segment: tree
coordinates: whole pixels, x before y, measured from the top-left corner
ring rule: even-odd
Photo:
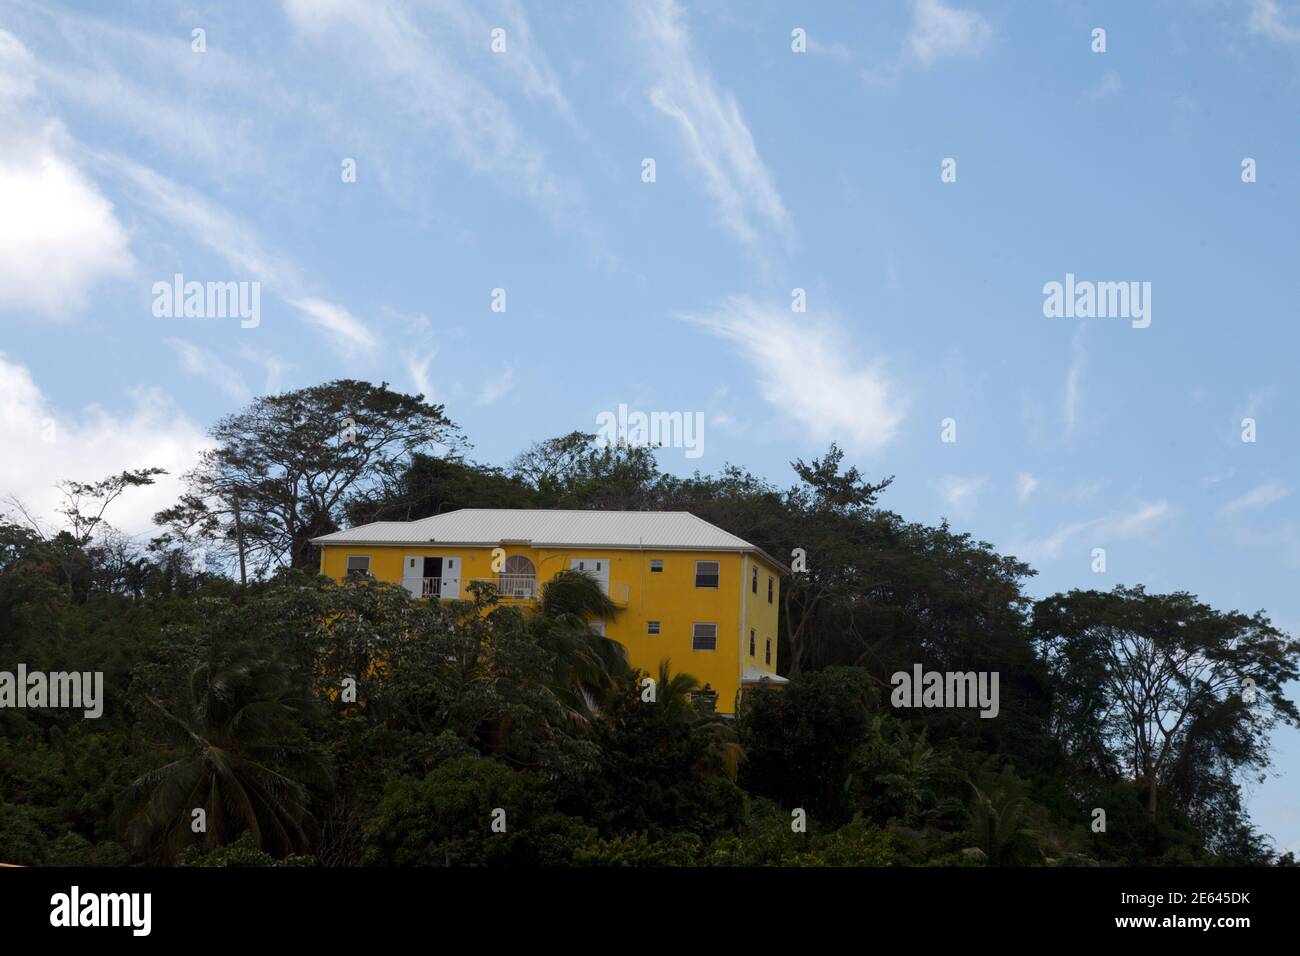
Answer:
[[[787,493],[787,507],[795,513],[793,547],[802,548],[808,557],[808,568],[795,571],[782,590],[789,651],[788,674],[799,675],[805,656],[805,645],[821,612],[827,606],[864,590],[862,579],[866,571],[863,521],[883,490],[892,482],[892,477],[875,484],[865,481],[855,466],[841,473],[843,451],[832,443],[825,456],[808,463],[798,460],[792,465],[802,482]]]
[[[78,576],[89,574],[96,569],[96,557],[112,556],[115,544],[120,544],[121,538],[115,535],[105,516],[109,507],[130,488],[153,485],[156,477],[167,473],[163,468],[149,467],[140,469],[128,469],[95,482],[65,480],[57,483],[64,500],[57,510],[65,520],[65,528],[58,532],[45,529],[40,521],[17,497],[9,496],[4,501],[24,519],[33,532],[46,546],[46,551],[60,567],[68,594],[73,594]],[[92,543],[98,538],[105,544],[99,555],[92,554]]]
[[[597,445],[595,433],[574,432],[536,444],[513,460],[507,470],[536,490],[538,507],[587,508],[609,510],[636,510],[650,508],[656,483],[660,477],[654,447],[619,444]]]
[[[186,490],[179,503],[154,518],[183,538],[194,536],[213,542],[243,564],[249,560],[260,574],[275,566],[312,567],[314,554],[310,539],[337,529],[350,508],[391,491],[415,453],[458,444],[461,436],[440,405],[428,405],[420,397],[391,392],[386,385],[339,379],[319,386],[257,398],[245,410],[220,420],[210,433],[216,446],[202,453],[199,465],[185,476]]]
[[[300,729],[304,700],[295,696],[294,682],[282,664],[243,649],[218,657],[215,652],[191,671],[186,686],[174,700],[162,701],[148,693],[144,699],[157,715],[157,725],[170,737],[169,752],[175,759],[136,778],[124,795],[128,842],[145,858],[170,862],[184,846],[200,841],[209,848],[231,843],[240,833],[251,833],[255,847],[279,854],[308,851],[311,822],[306,785],[284,771],[295,767],[301,776],[321,780],[325,769]],[[193,814],[201,809],[205,828],[196,834]]]
[[[1104,752],[1145,786],[1148,815],[1155,818],[1159,788],[1174,774],[1194,771],[1190,757],[1194,750],[1202,767],[1224,760],[1233,769],[1267,766],[1267,730],[1276,719],[1300,726],[1300,712],[1284,694],[1284,685],[1300,676],[1300,648],[1259,613],[1218,612],[1184,592],[1149,596],[1143,587],[1117,587],[1110,592],[1074,591],[1041,601],[1035,608],[1034,627],[1052,674],[1054,694],[1053,727],[1075,752],[1090,758]]]

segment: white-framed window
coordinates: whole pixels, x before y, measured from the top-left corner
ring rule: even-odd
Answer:
[[[346,559],[346,573],[350,574],[353,573],[370,574],[370,556],[366,555],[348,555]]]
[[[756,653],[756,630],[751,628],[749,640],[749,648],[748,650],[749,656],[754,657]]]
[[[720,588],[720,565],[718,561],[695,561],[695,587],[700,588]]]
[[[664,564],[662,559],[650,559],[650,573],[662,573],[664,569]]]
[[[647,621],[646,630],[648,635],[660,635],[660,622],[656,619],[651,621]]]
[[[606,623],[603,621],[596,621],[592,622],[589,622],[589,625],[594,632],[602,637],[606,636]]]
[[[767,582],[767,601],[769,604],[773,603],[774,597],[774,580],[772,576],[769,576]]]
[[[692,648],[697,651],[715,651],[717,644],[717,623],[693,623]]]
[[[758,570],[756,567],[752,569],[752,592],[756,594],[758,593],[758,583],[759,577]]]
[[[766,640],[765,659],[765,663],[770,666],[772,662],[772,642],[770,638]]]

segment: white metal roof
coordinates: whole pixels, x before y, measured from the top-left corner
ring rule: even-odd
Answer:
[[[410,522],[375,522],[311,539],[313,543],[326,545],[361,544],[375,545],[430,544],[469,547],[493,547],[509,543],[547,548],[670,549],[764,552],[746,541],[687,512],[649,512],[505,509],[464,509]]]

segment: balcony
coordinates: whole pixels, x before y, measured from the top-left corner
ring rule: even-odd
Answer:
[[[531,574],[515,574],[500,574],[492,577],[471,579],[470,583],[482,583],[491,585],[497,592],[503,601],[534,601],[538,599],[539,593],[536,576]]]
[[[536,575],[528,574],[503,574],[491,577],[471,579],[468,583],[481,583],[488,584],[495,588],[502,601],[508,602],[519,601],[527,602],[539,600],[544,582],[539,586]],[[621,607],[627,607],[630,597],[630,588],[628,584],[602,585],[612,602]],[[426,588],[426,595],[440,593],[435,585],[432,591]],[[426,581],[435,581],[438,579],[426,579]]]

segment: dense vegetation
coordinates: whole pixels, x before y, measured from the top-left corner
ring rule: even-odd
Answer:
[[[581,432],[537,444],[503,468],[477,464],[440,406],[350,380],[263,399],[214,426],[215,448],[188,477],[185,498],[157,517],[164,533],[144,546],[111,529],[113,502],[157,477],[151,468],[67,487],[59,527],[49,527],[15,502],[0,527],[0,670],[103,671],[106,705],[99,720],[68,710],[0,709],[0,862],[27,864],[334,865],[1050,865],[1282,863],[1243,811],[1241,782],[1267,771],[1269,729],[1300,718],[1281,688],[1297,678],[1300,649],[1262,615],[1217,612],[1187,594],[1151,595],[1139,587],[1060,594],[1034,604],[1023,591],[1030,567],[946,526],[914,525],[879,505],[890,481],[867,482],[833,445],[821,459],[794,462],[795,485],[781,489],[736,467],[683,479],[659,472],[653,449],[597,446]],[[803,548],[808,567],[783,583],[779,659],[789,687],[748,693],[737,720],[717,718],[691,697],[696,683],[671,660],[651,676],[630,672],[619,645],[598,636],[588,622],[618,613],[590,578],[567,573],[549,585],[538,609],[520,613],[477,584],[471,600],[448,604],[412,601],[401,588],[358,576],[340,584],[319,577],[309,538],[353,522],[413,519],[467,506],[688,510],[781,556]],[[894,709],[889,676],[919,663],[927,670],[998,672],[1001,702],[996,720],[961,709]]]

